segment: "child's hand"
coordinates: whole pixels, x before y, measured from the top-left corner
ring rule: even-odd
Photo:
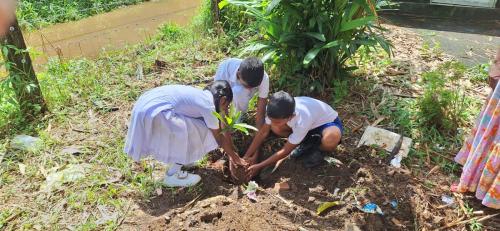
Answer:
[[[245,167],[248,166],[248,163],[243,159],[238,157],[236,158],[230,158],[230,162],[235,165],[237,166],[241,166]]]
[[[261,168],[258,164],[256,164],[249,166],[247,169],[247,180],[250,180],[251,179],[260,172]]]

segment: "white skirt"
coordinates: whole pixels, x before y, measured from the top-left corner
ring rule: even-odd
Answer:
[[[167,164],[190,164],[200,159],[209,152],[217,148],[218,145],[212,133],[202,119],[188,117],[175,113],[170,104],[162,104],[151,107],[141,107],[141,105],[136,105],[133,110],[125,145],[124,151],[136,161],[138,161],[142,158],[150,156],[157,160]],[[146,108],[144,111],[140,108]]]

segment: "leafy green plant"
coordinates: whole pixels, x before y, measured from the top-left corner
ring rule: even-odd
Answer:
[[[483,226],[480,222],[479,223],[477,219],[474,219],[469,222],[469,226],[470,230],[474,231],[478,231],[483,230]]]
[[[246,13],[256,22],[256,32],[258,36],[244,49],[242,53],[256,53],[263,56],[263,60],[275,64],[280,74],[278,84],[280,88],[292,88],[296,94],[304,91],[304,86],[312,86],[307,90],[314,91],[321,90],[331,84],[333,80],[347,70],[351,69],[346,66],[346,62],[355,54],[360,47],[367,46],[375,49],[379,44],[389,54],[391,45],[377,33],[384,29],[378,25],[378,19],[374,4],[368,0],[355,0],[351,2],[347,0],[287,0],[254,0],[246,1],[224,0],[218,5],[222,9],[229,6],[240,6],[244,8]]]
[[[252,130],[257,131],[258,129],[248,124],[239,122],[241,117],[241,111],[236,111],[234,107],[234,106],[231,105],[228,115],[223,116],[221,113],[213,112],[213,114],[226,126],[223,126],[222,132],[226,132],[228,131],[232,132],[237,131],[243,132],[246,135],[250,134],[249,133],[249,129]]]
[[[459,81],[464,74],[466,69],[463,64],[456,62],[447,62],[434,71],[427,72],[423,74],[424,92],[423,96],[416,101],[419,109],[417,115],[423,125],[429,128],[435,129],[444,135],[453,135],[457,133],[457,128],[465,124],[469,117],[467,113],[467,109],[471,104],[471,100],[466,95]]]

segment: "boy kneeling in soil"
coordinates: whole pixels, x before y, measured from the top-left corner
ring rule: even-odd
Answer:
[[[293,97],[286,92],[280,91],[271,96],[267,107],[265,123],[260,129],[254,138],[252,143],[243,158],[252,165],[247,168],[247,178],[251,179],[261,170],[266,167],[273,165],[290,155],[291,160],[304,156],[303,166],[307,168],[312,168],[318,166],[323,160],[325,152],[330,152],[334,151],[341,140],[343,130],[343,126],[337,112],[327,104],[319,100],[308,97]],[[287,142],[283,148],[267,159],[260,163],[256,164],[258,156],[257,151],[271,131],[281,137],[288,137]]]

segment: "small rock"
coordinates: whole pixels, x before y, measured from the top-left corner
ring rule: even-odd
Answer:
[[[222,171],[224,170],[224,167],[226,163],[226,160],[220,159],[218,160],[212,164],[212,167],[215,169]]]
[[[391,220],[396,226],[403,227],[404,226],[402,222],[395,218],[391,218]]]
[[[308,189],[309,193],[320,193],[324,191],[325,191],[325,187],[321,185],[319,185],[314,188],[310,188]]]
[[[289,184],[286,182],[282,182],[280,183],[276,183],[274,189],[274,190],[278,192],[283,191],[289,190],[290,188]]]
[[[272,204],[270,207],[270,210],[275,210],[276,209],[276,205]]]
[[[217,212],[215,213],[206,213],[200,217],[201,221],[205,223],[213,223],[215,222],[222,217],[222,212]]]
[[[41,148],[42,144],[42,140],[39,138],[26,135],[17,135],[12,139],[11,143],[11,147],[15,149],[33,152]]]
[[[217,207],[217,205],[222,205],[226,203],[227,206],[227,203],[231,203],[235,200],[232,200],[232,199],[222,195],[217,196],[213,197],[197,202],[196,206],[199,207],[204,208],[213,207]]]
[[[299,231],[309,231],[307,229],[303,227],[299,227],[299,229],[298,227]]]
[[[159,196],[161,196],[163,192],[162,193],[162,188],[157,188],[156,190],[156,194]]]
[[[316,221],[312,220],[306,220],[305,222],[304,220],[304,225],[311,226],[317,226],[318,224]]]
[[[311,196],[308,198],[308,202],[313,202],[317,199],[316,198]]]
[[[196,226],[199,222],[196,220],[192,219],[189,223],[189,227],[192,227]]]
[[[83,147],[82,146],[78,146],[72,145],[73,146],[69,146],[65,148],[60,152],[63,154],[65,154],[78,155],[83,153],[81,149],[83,149]]]
[[[192,210],[187,213],[187,216],[191,216],[199,213],[201,211],[197,209],[194,210]]]
[[[164,218],[166,223],[169,224],[171,220],[171,217],[169,216],[165,216]]]

